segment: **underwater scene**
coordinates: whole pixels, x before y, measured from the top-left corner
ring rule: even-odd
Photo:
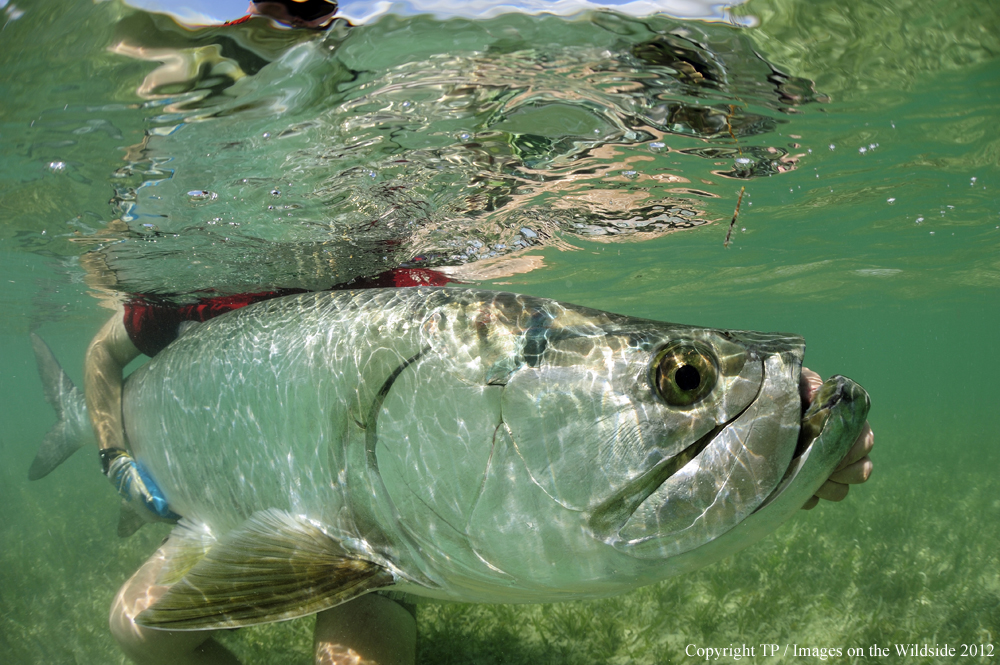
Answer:
[[[873,475],[840,502],[822,501],[748,548],[702,569],[606,598],[537,604],[417,604],[417,663],[545,664],[722,662],[997,663],[1000,650],[1000,4],[967,0],[754,0],[729,6],[700,2],[347,2],[326,30],[294,29],[217,3],[160,14],[170,3],[73,0],[0,0],[0,356],[0,663],[128,663],[107,627],[114,594],[171,532],[169,524],[147,524],[128,537],[118,537],[119,503],[91,444],[37,481],[27,477],[40,443],[54,423],[28,336],[44,338],[78,387],[88,344],[120,302],[136,295],[182,306],[205,296],[381,286],[385,274],[437,275],[451,287],[509,291],[644,319],[729,329],[794,333],[806,339],[804,364],[824,377],[842,373],[870,394]],[[244,663],[312,663],[314,617],[219,632],[216,639]]]

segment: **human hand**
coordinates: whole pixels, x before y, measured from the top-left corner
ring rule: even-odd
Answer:
[[[158,521],[175,522],[181,517],[169,509],[168,503],[162,492],[153,480],[125,449],[114,448],[107,448],[99,450],[104,474],[108,477],[120,496],[134,508],[145,521],[153,522]]]
[[[802,509],[809,510],[816,506],[821,499],[832,501],[840,501],[846,497],[852,484],[864,483],[869,479],[874,465],[868,455],[874,446],[874,435],[867,420],[858,437],[844,458],[828,479],[804,505]],[[801,374],[800,387],[803,404],[808,405],[822,383],[821,376],[803,366]]]

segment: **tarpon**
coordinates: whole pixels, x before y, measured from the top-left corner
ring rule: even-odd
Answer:
[[[864,389],[842,376],[827,381],[804,413],[799,387],[804,341],[797,335],[711,329],[638,319],[528,296],[475,290],[415,288],[310,293],[262,302],[195,326],[127,378],[123,392],[123,424],[135,458],[157,483],[182,519],[171,535],[162,582],[173,587],[136,620],[144,626],[175,629],[207,629],[270,622],[317,612],[373,590],[466,602],[545,602],[613,595],[706,565],[761,539],[793,515],[829,476],[861,431],[870,404]],[[48,398],[62,415],[37,462],[50,468],[90,430],[81,398],[39,339],[36,348]]]

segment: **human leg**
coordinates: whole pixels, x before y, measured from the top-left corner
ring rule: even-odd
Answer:
[[[116,596],[111,609],[109,623],[112,634],[125,654],[138,665],[240,665],[235,656],[212,638],[213,631],[169,631],[146,628],[135,623],[135,617],[158,600],[170,587],[156,584],[156,579],[165,562],[170,545],[169,540],[123,585]]]
[[[415,662],[416,632],[416,621],[410,610],[394,600],[378,594],[369,594],[317,614],[314,642],[314,664],[320,665],[411,665]]]

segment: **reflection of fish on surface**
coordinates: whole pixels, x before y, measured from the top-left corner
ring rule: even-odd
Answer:
[[[379,588],[430,598],[479,602],[535,602],[606,596],[701,567],[757,541],[795,513],[828,477],[861,431],[869,407],[866,392],[843,376],[827,380],[804,415],[798,390],[804,343],[798,336],[696,328],[637,319],[526,296],[471,290],[411,288],[301,294],[260,303],[197,325],[127,379],[123,395],[124,422],[134,453],[184,518],[175,531],[161,583],[174,585],[137,623],[155,627],[193,629],[248,625],[310,614]],[[55,444],[86,430],[86,412],[41,341],[36,343],[49,400],[64,405]]]
[[[209,287],[249,291],[317,273],[347,280],[376,265],[390,268],[423,256],[429,267],[457,266],[546,246],[568,249],[578,239],[602,242],[643,241],[712,223],[732,191],[715,176],[743,180],[773,175],[796,166],[785,139],[798,108],[826,100],[809,81],[789,76],[761,57],[747,37],[722,26],[676,24],[663,17],[648,21],[600,12],[581,20],[590,26],[586,45],[543,44],[529,32],[518,38],[506,37],[505,19],[489,19],[470,27],[470,45],[383,59],[371,44],[392,41],[406,55],[414,34],[386,23],[351,26],[339,21],[325,33],[280,29],[261,19],[228,26],[182,26],[167,16],[133,11],[116,24],[113,52],[131,59],[162,63],[137,85],[136,94],[158,110],[140,143],[129,147],[125,165],[115,173],[114,209],[125,227],[97,249],[125,292],[193,292]],[[399,25],[426,31],[428,22],[408,18]]]

